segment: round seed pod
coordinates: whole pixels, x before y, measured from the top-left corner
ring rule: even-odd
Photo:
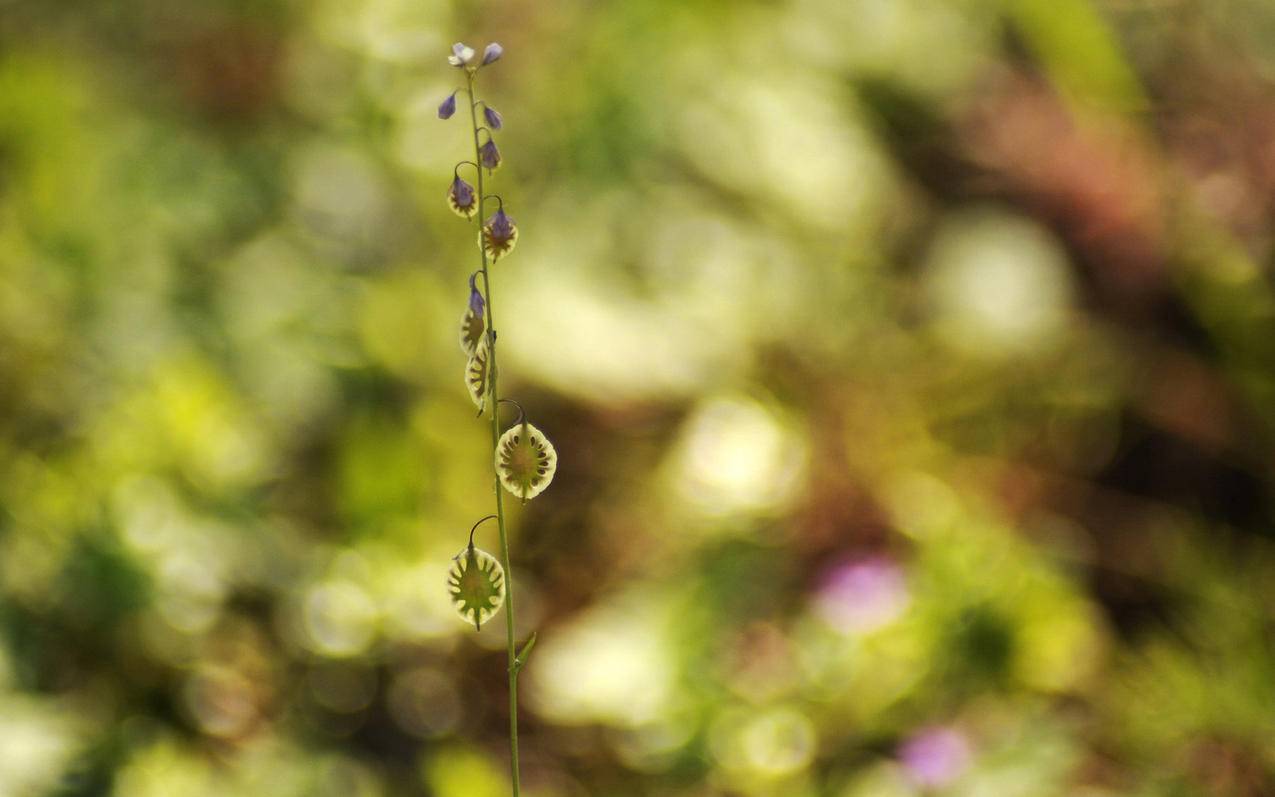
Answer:
[[[495,453],[495,466],[500,482],[509,492],[525,501],[541,493],[551,482],[556,469],[557,457],[554,447],[540,430],[523,420],[510,428],[499,439]]]
[[[505,576],[503,568],[495,557],[471,544],[455,556],[448,573],[448,587],[453,606],[463,621],[473,623],[477,630],[503,606],[505,595]]]

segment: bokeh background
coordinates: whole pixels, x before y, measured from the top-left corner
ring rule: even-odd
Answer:
[[[473,521],[492,510],[488,428],[467,399],[456,332],[475,260],[474,229],[448,212],[443,197],[455,161],[470,156],[466,120],[435,117],[459,75],[444,62],[451,41],[503,42],[507,55],[481,77],[486,98],[505,115],[504,166],[492,183],[521,227],[519,249],[493,269],[504,386],[557,445],[561,465],[551,488],[512,516],[520,634],[540,633],[523,680],[523,770],[528,797],[1275,795],[1275,260],[1275,6],[1267,0],[715,0],[443,2],[439,0],[3,0],[0,4],[0,796],[498,797],[507,792],[503,617],[476,634],[448,606],[443,574]]]

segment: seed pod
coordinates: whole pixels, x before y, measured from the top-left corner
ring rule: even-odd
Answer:
[[[470,544],[454,557],[448,573],[448,587],[453,606],[463,621],[474,623],[476,630],[481,630],[481,626],[497,612],[503,604],[505,596],[505,577],[503,567],[494,556]]]
[[[546,437],[535,427],[523,420],[506,431],[498,441],[495,454],[495,464],[500,482],[510,493],[521,498],[523,502],[541,493],[551,482],[556,468],[557,458],[555,449]]]
[[[465,377],[467,387],[471,397],[481,414],[485,407],[485,401],[488,389],[489,375],[489,345],[484,334],[477,344],[474,352],[467,361]]]
[[[475,313],[472,309],[467,309],[462,319],[460,327],[460,344],[463,352],[471,358],[475,355],[479,346],[483,344],[485,329],[485,322],[483,316]]]
[[[487,219],[479,233],[479,242],[490,259],[493,263],[509,253],[514,247],[518,238],[518,229],[514,220],[505,213],[502,206],[497,212]]]

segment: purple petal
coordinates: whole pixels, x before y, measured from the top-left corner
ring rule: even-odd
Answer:
[[[471,275],[469,280],[471,291],[469,299],[469,309],[477,316],[482,316],[484,312],[485,301],[481,293],[477,288],[475,282],[476,275]]]
[[[506,240],[512,236],[513,232],[513,220],[505,214],[502,207],[493,215],[489,221],[491,235],[495,239],[501,241]]]
[[[497,168],[501,162],[501,155],[493,140],[489,139],[480,149],[480,161],[483,167],[491,171]]]
[[[484,105],[484,116],[489,127],[494,130],[500,130],[503,125],[503,117],[494,109],[488,106]]]
[[[463,207],[467,207],[474,203],[474,190],[472,186],[457,176],[455,178],[451,187],[451,193],[457,204]]]
[[[484,56],[482,61],[482,65],[486,65],[492,63],[500,58],[503,53],[503,48],[499,43],[488,43],[484,51]]]
[[[456,104],[455,91],[440,104],[438,111],[438,117],[441,119],[449,119],[454,113],[456,109]]]

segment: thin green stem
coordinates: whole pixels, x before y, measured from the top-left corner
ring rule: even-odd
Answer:
[[[513,583],[502,491],[496,474],[494,453],[498,445],[500,433],[499,412],[498,374],[493,303],[488,271],[488,259],[480,237],[484,216],[484,202],[485,196],[483,171],[480,166],[477,171],[479,242],[483,291],[486,301],[486,322],[489,350],[489,381],[487,397],[491,411],[492,463],[502,564],[504,568],[506,585],[505,608],[507,643],[511,771],[512,797],[520,797],[517,704],[517,684],[518,668],[516,662]],[[474,94],[474,71],[467,74],[475,157],[475,162],[480,162],[479,126],[476,111],[477,101]]]

